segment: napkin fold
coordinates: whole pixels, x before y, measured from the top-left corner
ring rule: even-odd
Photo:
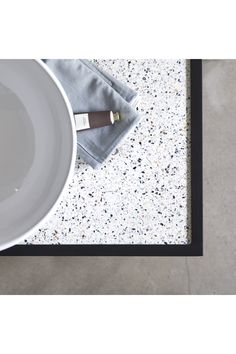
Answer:
[[[44,61],[55,75],[61,83],[69,99],[74,113],[90,112],[111,110],[120,113],[121,120],[113,125],[104,127],[77,132],[77,151],[79,156],[86,162],[94,168],[99,168],[121,140],[135,127],[140,119],[139,113],[135,110],[134,103],[137,98],[137,93],[124,84],[107,73],[101,70],[91,62],[87,60],[77,59],[46,59]]]

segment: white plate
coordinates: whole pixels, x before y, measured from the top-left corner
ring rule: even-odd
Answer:
[[[58,82],[42,61],[32,60],[0,60],[0,251],[21,241],[30,234],[34,232],[51,212],[60,198],[71,175],[74,166],[76,137],[73,114],[66,95]]]

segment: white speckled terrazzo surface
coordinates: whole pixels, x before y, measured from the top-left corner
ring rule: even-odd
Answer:
[[[188,205],[190,189],[190,108],[189,85],[189,62],[184,60],[120,60],[95,60],[96,64],[130,86],[138,91],[140,97],[138,109],[143,118],[136,129],[119,145],[117,149],[100,170],[94,170],[78,158],[73,180],[63,200],[51,220],[25,243],[42,244],[170,244],[187,244],[191,238],[191,222],[188,211]]]

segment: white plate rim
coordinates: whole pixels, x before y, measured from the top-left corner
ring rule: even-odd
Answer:
[[[65,191],[67,188],[72,178],[74,171],[76,156],[76,140],[77,142],[76,134],[76,130],[75,125],[74,116],[71,105],[67,96],[60,82],[53,73],[44,62],[40,59],[29,59],[34,61],[46,71],[48,75],[59,91],[66,105],[69,115],[71,125],[72,133],[72,153],[70,159],[70,163],[66,179],[64,184],[61,189],[61,190],[52,206],[47,210],[45,215],[30,229],[23,234],[11,241],[2,243],[0,246],[0,251],[4,250],[13,246],[17,244],[31,235],[41,227],[53,214],[59,202],[61,201]]]

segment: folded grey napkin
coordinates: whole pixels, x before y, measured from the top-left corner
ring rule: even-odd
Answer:
[[[82,60],[76,59],[72,60],[52,59],[48,59],[44,61],[59,80],[68,96],[70,102],[74,113],[102,111],[108,110],[120,112],[121,121],[109,126],[77,132],[77,150],[80,157],[94,168],[98,168],[104,161],[118,144],[128,133],[132,128],[136,126],[140,118],[139,115],[132,105],[137,96],[136,92],[98,68],[92,63],[87,60]]]

